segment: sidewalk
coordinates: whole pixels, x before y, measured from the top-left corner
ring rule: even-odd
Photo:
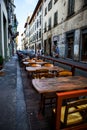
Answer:
[[[46,115],[43,116],[41,113],[39,115],[39,110],[40,94],[38,94],[32,86],[31,78],[27,74],[27,73],[24,68],[19,66],[18,60],[16,56],[14,56],[10,61],[5,64],[3,71],[4,71],[4,75],[0,76],[0,130],[52,130],[51,125],[51,119],[52,115],[51,115],[49,107],[47,109]]]
[[[28,125],[26,113],[26,109],[25,104],[23,90],[22,81],[20,73],[20,68],[18,63],[17,58],[15,55],[10,61],[5,64],[3,71],[4,71],[4,75],[0,76],[0,130],[29,130]]]

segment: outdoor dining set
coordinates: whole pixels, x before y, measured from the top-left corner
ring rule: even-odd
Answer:
[[[53,125],[55,130],[83,130],[87,129],[87,78],[79,75],[78,76],[76,75],[73,76],[71,71],[59,66],[55,66],[55,65],[49,62],[43,61],[45,60],[35,58],[31,59],[27,58],[23,58],[25,59],[22,59],[22,64],[25,70],[32,82],[33,87],[40,95],[41,96],[40,101],[39,112],[40,112],[44,115],[46,114],[45,107],[46,109],[46,105],[48,105],[52,108],[52,112],[54,121],[54,124]]]

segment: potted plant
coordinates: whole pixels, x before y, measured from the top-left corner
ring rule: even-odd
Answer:
[[[0,71],[3,67],[3,64],[4,60],[2,56],[0,54]]]

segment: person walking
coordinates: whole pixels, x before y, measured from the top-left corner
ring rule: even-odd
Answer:
[[[59,56],[59,50],[58,46],[56,46],[55,53],[55,57],[58,58]]]

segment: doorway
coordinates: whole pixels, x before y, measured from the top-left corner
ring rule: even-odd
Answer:
[[[83,61],[87,61],[87,30],[84,30],[82,33],[82,46],[81,59]]]
[[[49,55],[52,56],[51,51],[51,38],[49,38],[48,41],[49,51]]]
[[[66,36],[67,40],[67,58],[73,59],[73,51],[74,39],[74,33],[71,33],[67,34],[67,38]]]

